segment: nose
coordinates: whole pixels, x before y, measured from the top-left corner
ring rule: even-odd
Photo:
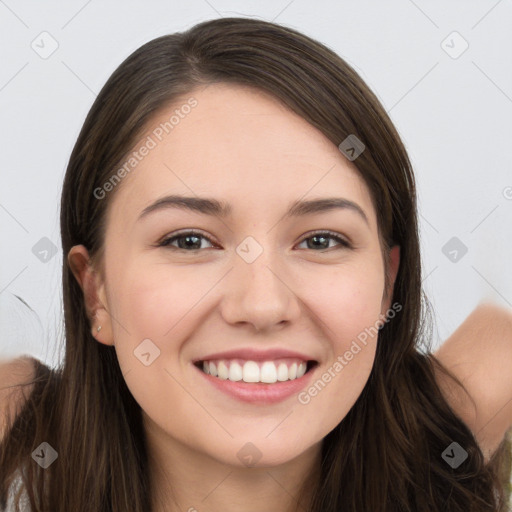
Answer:
[[[271,257],[270,251],[265,251],[253,262],[249,263],[237,255],[235,259],[234,266],[224,283],[225,291],[221,306],[221,313],[226,322],[233,324],[250,324],[258,331],[271,330],[277,327],[281,328],[284,324],[292,322],[298,318],[300,314],[299,300],[294,291],[288,275],[277,262],[276,258]]]

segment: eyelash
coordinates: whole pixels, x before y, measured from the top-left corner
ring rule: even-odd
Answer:
[[[196,231],[185,231],[166,238],[157,244],[158,247],[164,247],[185,252],[197,252],[203,249],[194,249],[188,250],[175,247],[170,245],[170,243],[180,238],[184,238],[191,235],[205,239],[213,245],[215,245],[210,239],[201,233]],[[318,231],[311,233],[306,237],[302,239],[299,243],[300,244],[309,239],[321,235],[329,235],[325,238],[330,238],[335,240],[340,243],[340,248],[351,249],[352,245],[344,238],[343,238],[337,233],[328,230],[326,231]],[[323,249],[324,252],[333,248]],[[321,251],[313,251],[316,252],[323,252]]]

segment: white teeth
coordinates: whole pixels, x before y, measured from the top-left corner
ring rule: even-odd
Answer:
[[[241,365],[236,362],[232,362],[230,365],[229,372],[229,380],[234,381],[238,381],[242,380],[243,376],[243,371]]]
[[[228,380],[229,371],[227,365],[223,362],[225,361],[220,361],[217,366],[218,372],[218,377],[224,380]]]
[[[260,374],[260,381],[266,383],[275,383],[277,380],[277,372],[275,364],[272,362],[265,362],[262,366]]]
[[[289,374],[288,372],[288,368],[285,363],[280,363],[278,368],[277,371],[277,380],[280,381],[284,381],[288,380]]]
[[[211,361],[204,361],[202,365],[202,370],[206,373],[224,380],[229,380],[234,382],[243,381],[247,383],[272,383],[298,379],[306,373],[307,366],[306,362],[294,362],[290,364],[290,360],[286,363],[282,361],[276,363],[272,361],[267,361],[260,363],[253,361],[247,361],[243,362],[239,360],[225,361],[227,360],[220,360],[215,362]]]
[[[243,367],[243,381],[249,383],[260,382],[260,371],[258,366],[256,362],[252,361],[246,361]]]
[[[295,379],[297,376],[297,364],[295,363],[293,363],[288,371],[289,379]]]

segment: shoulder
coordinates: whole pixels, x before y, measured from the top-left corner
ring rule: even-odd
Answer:
[[[0,439],[2,438],[6,430],[12,423],[15,417],[20,411],[25,401],[29,396],[33,388],[32,382],[35,376],[37,360],[29,356],[23,356],[13,359],[0,359]]]
[[[454,412],[466,423],[475,436],[487,461],[505,438],[507,432],[512,426],[512,311],[490,303],[483,303],[478,306],[433,355],[462,382],[468,393],[467,395],[455,383],[436,370],[436,378]]]

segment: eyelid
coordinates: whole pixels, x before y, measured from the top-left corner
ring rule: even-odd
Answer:
[[[194,249],[189,251],[175,247],[170,245],[170,242],[177,238],[188,235],[194,236],[195,235],[203,238],[213,245],[218,246],[219,244],[211,237],[205,234],[201,230],[193,229],[187,229],[183,229],[165,236],[158,241],[156,245],[158,247],[170,247],[174,250],[181,250],[185,252],[196,253],[205,249]],[[326,238],[331,238],[338,241],[338,246],[324,250],[323,252],[330,251],[337,248],[342,248],[353,249],[353,244],[349,238],[337,232],[325,229],[320,229],[305,233],[297,244],[303,243],[304,241],[317,235],[327,235]],[[322,252],[320,251],[312,251],[315,252]]]
[[[219,245],[211,236],[207,235],[200,230],[196,229],[186,229],[186,228],[164,236],[155,244],[158,247],[171,247],[177,250],[181,250],[179,247],[170,246],[168,242],[172,241],[177,238],[188,235],[195,236],[193,235],[199,236],[203,238],[213,245]],[[191,250],[185,252],[195,252]],[[196,253],[199,250],[195,250]]]
[[[328,235],[328,238],[338,239],[339,245],[343,246],[347,248],[352,248],[353,245],[349,238],[337,232],[325,229],[324,230],[317,230],[310,232],[306,233],[302,238],[299,243],[301,243],[310,238],[317,235]],[[319,251],[313,251],[316,252],[321,252]]]

